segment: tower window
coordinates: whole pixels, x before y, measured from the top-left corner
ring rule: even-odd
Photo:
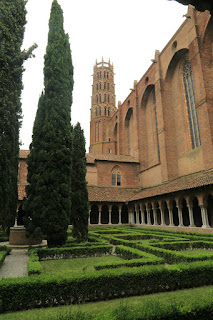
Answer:
[[[98,94],[96,97],[96,101],[98,104]]]
[[[110,108],[108,108],[108,116],[110,116]]]
[[[99,79],[99,73],[97,73],[97,79]]]
[[[104,111],[105,116],[107,112],[105,111],[107,111],[106,108],[105,106]]]
[[[106,94],[104,94],[104,102],[106,102]]]
[[[100,72],[100,79],[101,77],[101,70]]]
[[[99,115],[101,115],[101,107],[99,107]]]
[[[99,87],[101,90],[101,84],[100,82]]]
[[[101,93],[99,96],[99,102],[101,102]]]
[[[104,83],[104,89],[106,89],[106,83]]]
[[[109,89],[109,82],[108,84],[108,91]]]
[[[96,117],[98,114],[97,108],[96,107]]]
[[[108,102],[110,102],[110,95],[108,95]]]
[[[104,72],[104,79],[105,77],[105,70]]]
[[[193,149],[200,146],[201,145],[199,129],[199,125],[197,116],[196,107],[196,101],[193,77],[190,61],[186,60],[183,67],[183,78],[185,89],[186,98],[188,114],[190,129],[191,140]]]
[[[98,83],[96,86],[96,90],[98,90]]]
[[[108,71],[107,73],[107,79],[108,77]]]

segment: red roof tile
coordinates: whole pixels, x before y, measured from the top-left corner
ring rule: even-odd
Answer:
[[[133,197],[135,193],[139,191],[141,189],[136,188],[132,188],[114,187],[104,187],[92,186],[88,186],[88,188],[89,198],[90,202],[124,202],[128,201]]]

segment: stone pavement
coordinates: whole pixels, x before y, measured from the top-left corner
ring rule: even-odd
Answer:
[[[28,256],[28,251],[26,250],[15,250],[13,249],[10,254],[11,255],[7,255],[1,268],[0,269],[0,279],[5,278],[11,278],[27,276],[27,266],[29,257]]]

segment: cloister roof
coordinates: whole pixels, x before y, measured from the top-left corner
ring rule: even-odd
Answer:
[[[88,186],[88,188],[89,198],[90,202],[128,202],[134,195],[134,194],[140,190],[139,188],[132,188],[112,187],[106,187],[92,186]]]
[[[176,192],[183,190],[186,190],[201,187],[211,185],[213,185],[213,169],[203,171],[184,176],[174,179],[159,185],[142,189],[136,194],[131,198],[131,201],[136,200],[148,198],[155,196]]]

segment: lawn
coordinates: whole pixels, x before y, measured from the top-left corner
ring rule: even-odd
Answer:
[[[201,249],[194,249],[192,250],[187,250],[181,251],[185,254],[189,256],[199,255],[202,256],[213,256],[213,251],[209,250]]]
[[[123,261],[123,259],[117,256],[109,255],[105,255],[107,256],[95,257],[83,258],[67,259],[57,260],[41,261],[42,269],[42,274],[46,274],[51,275],[76,273],[83,272],[87,272],[94,271],[94,265],[100,263],[111,263]]]
[[[162,309],[163,308],[167,308],[172,305],[178,306],[183,309],[186,309],[194,305],[198,302],[207,300],[211,296],[213,301],[213,286],[204,287],[198,288],[181,290],[172,292],[152,294],[144,296],[137,296],[126,298],[121,299],[117,299],[93,303],[89,303],[81,305],[77,305],[40,309],[35,309],[26,311],[4,314],[0,315],[0,320],[43,320],[60,319],[55,317],[71,312],[69,311],[75,312],[79,311],[92,313],[94,317],[99,315],[98,320],[100,319],[104,320],[107,319],[114,320],[112,315],[105,318],[105,315],[109,315],[109,311],[113,314],[112,310],[121,306],[125,306],[136,309],[141,310],[146,309],[146,316],[150,315],[157,310],[156,308]],[[64,320],[67,318],[62,318]]]

